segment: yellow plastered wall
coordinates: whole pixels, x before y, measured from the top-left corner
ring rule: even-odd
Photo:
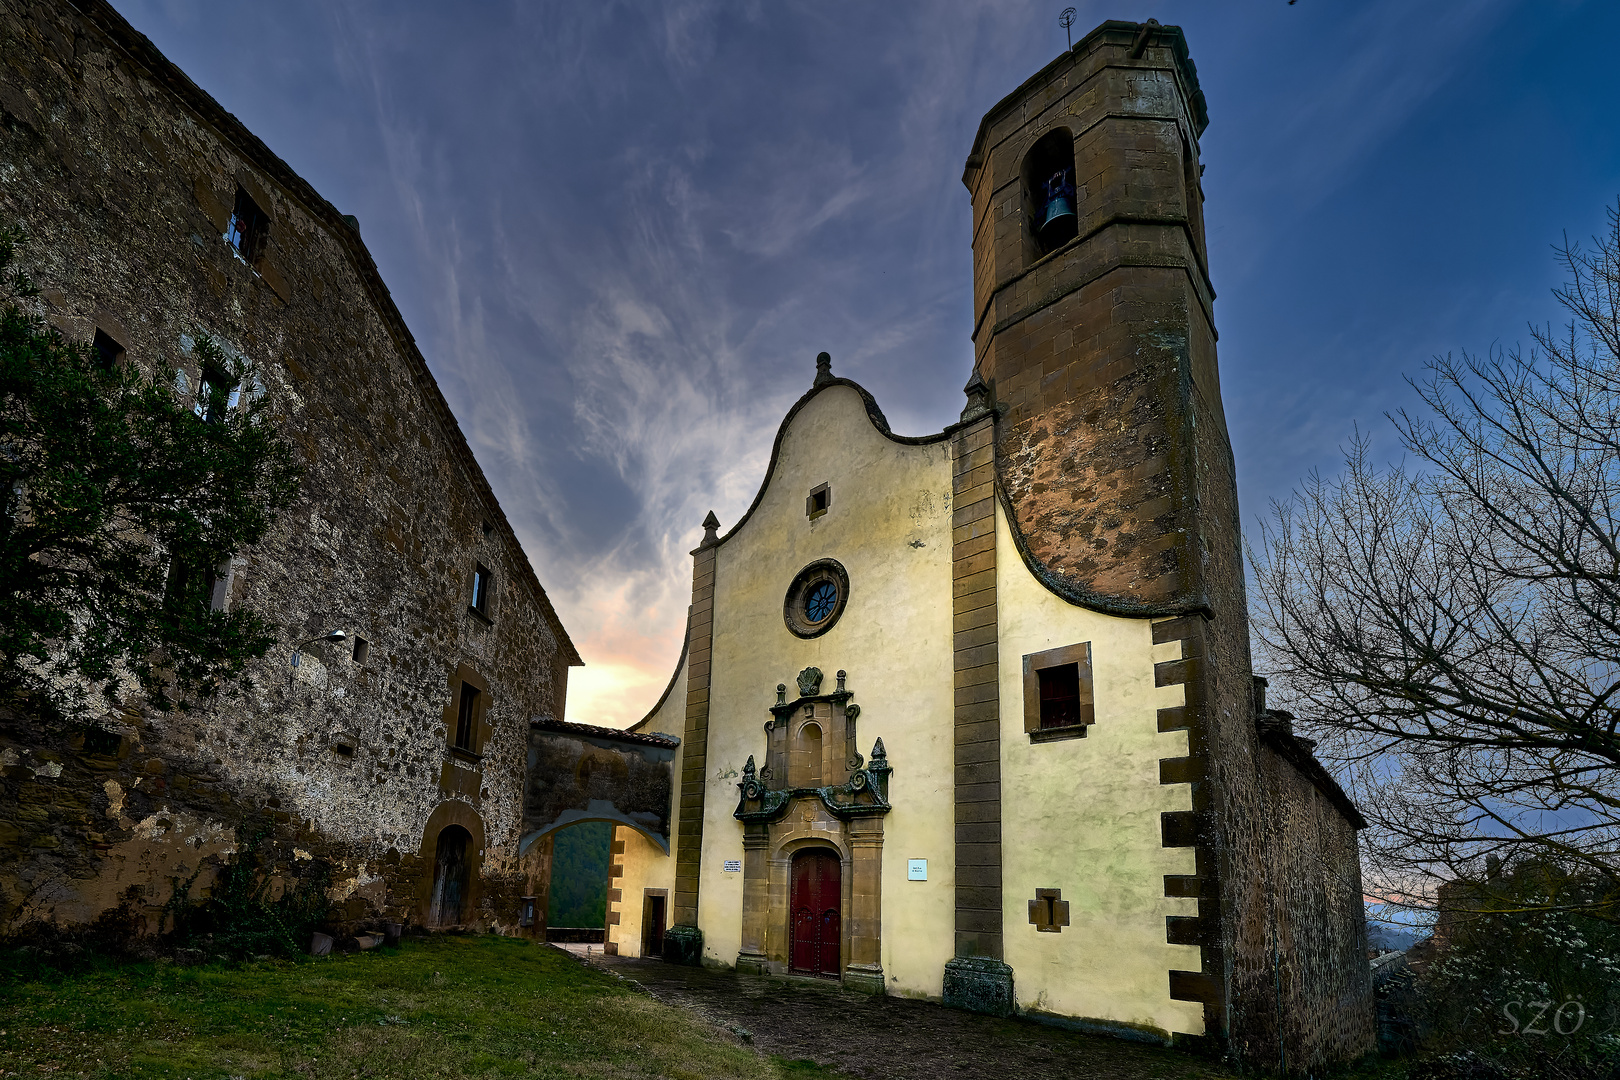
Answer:
[[[631,827],[621,826],[615,828],[614,840],[626,842],[622,861],[623,873],[619,880],[621,898],[616,907],[621,917],[619,925],[607,927],[607,941],[618,944],[620,956],[640,956],[643,903],[646,889],[666,889],[670,895],[666,905],[666,929],[671,925],[675,872],[674,852],[678,836],[679,780],[685,741],[676,751],[671,767],[675,787],[672,792],[670,830],[670,855]],[[655,712],[636,729],[641,732],[671,734],[684,739],[687,665],[683,662],[666,697]]]
[[[766,720],[779,682],[796,698],[795,677],[806,666],[821,668],[826,692],[842,668],[861,711],[857,728],[863,756],[881,736],[894,770],[890,793],[895,809],[885,818],[882,881],[882,962],[889,991],[938,996],[953,940],[953,769],[950,572],[951,460],[948,442],[909,446],[887,438],[873,426],[858,392],[836,385],[817,395],[796,414],[782,441],[774,473],[753,515],[719,550],[717,561],[707,782],[699,912],[707,962],[733,964],[740,946],[743,875],[723,870],[724,860],[742,860],[742,825],[733,816],[741,770],[750,755],[764,764]],[[834,557],[848,570],[848,603],[836,626],[818,638],[798,639],[783,624],[783,602],[793,578],[808,562]],[[831,508],[813,521],[806,516],[806,496],[821,483],[830,484]],[[927,859],[928,881],[907,881],[907,859]]]
[[[674,882],[674,860],[657,845],[635,829],[623,825],[615,827],[614,840],[623,842],[621,890],[622,894],[616,909],[620,914],[620,923],[607,927],[608,941],[616,944],[619,956],[641,956],[644,904],[647,889],[665,889],[665,930],[671,923]]]
[[[1101,1019],[1166,1032],[1203,1034],[1202,1005],[1169,998],[1168,970],[1200,970],[1200,949],[1166,943],[1166,915],[1197,915],[1196,900],[1164,897],[1163,876],[1196,872],[1192,849],[1162,847],[1160,814],[1192,809],[1189,784],[1160,785],[1159,759],[1187,754],[1186,731],[1159,733],[1156,710],[1185,703],[1182,686],[1155,687],[1154,663],[1180,658],[1180,643],[1154,646],[1150,620],[1111,617],[1071,605],[1046,590],[1024,567],[1002,515],[998,512],[997,547],[1002,735],[1004,958],[1013,969],[1019,1007],[1065,1016]],[[1091,642],[1096,722],[1082,739],[1032,744],[1024,728],[1022,656],[1081,642]],[[1039,888],[1060,888],[1072,921],[1058,933],[1040,932],[1028,920],[1028,905]]]

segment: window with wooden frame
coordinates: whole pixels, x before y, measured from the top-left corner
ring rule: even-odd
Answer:
[[[461,687],[459,698],[458,715],[453,745],[458,749],[474,752],[474,732],[478,709],[479,688],[469,683],[464,682]]]
[[[238,381],[230,372],[216,366],[209,365],[201,367],[197,392],[193,408],[194,413],[208,423],[216,423],[237,406],[240,396]]]
[[[244,188],[238,186],[233,209],[225,230],[224,238],[238,256],[250,266],[256,265],[264,252],[269,229],[269,217]]]
[[[469,607],[472,612],[487,620],[491,619],[491,602],[494,585],[494,575],[490,569],[480,563],[475,566],[473,578],[471,599]]]
[[[1088,726],[1095,722],[1090,643],[1086,642],[1026,655],[1023,659],[1023,675],[1025,730],[1032,742],[1084,737]]]
[[[489,686],[486,680],[466,664],[461,664],[449,678],[450,702],[445,708],[443,714],[445,738],[448,747],[455,755],[467,760],[475,759],[480,756],[491,731],[488,718],[493,702]]]
[[[808,518],[814,519],[826,514],[830,507],[830,486],[826,483],[822,483],[811,490],[807,497],[806,512]]]

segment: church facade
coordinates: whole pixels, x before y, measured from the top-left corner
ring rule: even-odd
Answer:
[[[910,995],[1161,1042],[1204,1042],[1257,1066],[1301,1071],[1362,1056],[1373,1040],[1356,832],[1361,816],[1280,713],[1269,712],[1250,667],[1233,460],[1220,397],[1197,153],[1206,107],[1179,28],[1111,22],[1100,26],[986,114],[964,170],[973,212],[975,360],[960,421],[929,437],[896,436],[872,396],[819,359],[814,383],[783,420],[755,503],[724,536],[712,514],[694,558],[687,643],[668,690],[635,730],[680,735],[671,856],[631,827],[617,830],[609,918],[610,949],[772,973],[837,979],[852,989]]]

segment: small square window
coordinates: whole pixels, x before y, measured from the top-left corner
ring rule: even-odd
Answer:
[[[251,265],[255,265],[263,254],[269,223],[268,217],[243,188],[238,186],[233,210],[223,237],[241,259]]]
[[[118,734],[93,725],[85,727],[83,751],[86,755],[109,756],[116,756],[122,747],[122,737]]]
[[[1040,728],[1048,728],[1072,726],[1081,722],[1079,715],[1080,695],[1078,665],[1072,663],[1038,670],[1040,701]]]
[[[830,488],[828,484],[824,483],[811,490],[807,499],[806,513],[809,518],[814,519],[826,513],[830,507]]]
[[[1025,730],[1035,742],[1064,738],[1084,737],[1087,726],[1095,721],[1090,647],[1088,642],[1023,656],[1023,673],[1025,708]]]
[[[122,362],[125,355],[125,349],[115,340],[101,329],[96,328],[92,346],[98,364],[105,369],[112,369]]]
[[[365,664],[369,656],[369,650],[370,644],[368,640],[362,637],[356,636],[353,649],[352,658],[354,663],[359,664]]]
[[[477,564],[475,571],[473,583],[472,598],[470,606],[473,611],[485,618],[489,618],[490,599],[494,584],[492,571],[481,564]]]
[[[473,751],[474,727],[480,690],[471,684],[464,681],[461,686],[459,706],[455,738],[455,745],[458,749]]]

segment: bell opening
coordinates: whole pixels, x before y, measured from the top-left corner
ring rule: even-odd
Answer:
[[[1072,134],[1063,128],[1044,135],[1027,154],[1021,171],[1029,214],[1029,233],[1032,240],[1031,261],[1047,255],[1075,238],[1078,231],[1078,194],[1075,182],[1075,169]]]

